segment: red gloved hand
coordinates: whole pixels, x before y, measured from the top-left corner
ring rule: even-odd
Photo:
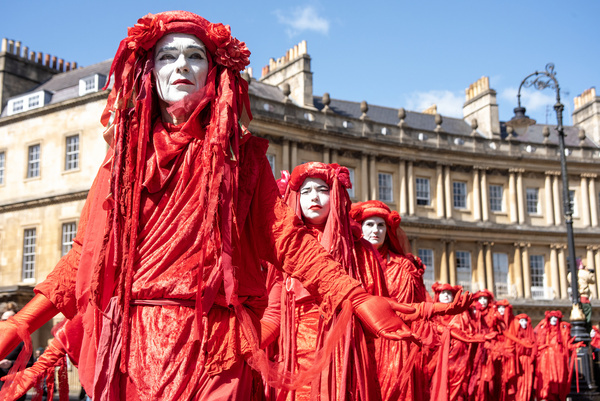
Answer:
[[[59,359],[63,357],[66,353],[59,341],[53,339],[39,359],[30,368],[11,376],[6,376],[1,379],[3,381],[14,380],[11,395],[15,400],[21,397],[39,381],[43,378],[49,368],[53,368]]]
[[[390,299],[369,294],[361,288],[358,287],[349,293],[348,298],[351,302],[355,314],[361,321],[364,327],[370,332],[376,336],[392,340],[405,340],[412,341],[416,343],[420,342],[418,336],[410,331],[409,327],[396,315],[395,311],[409,314],[415,312],[415,308],[398,303]]]
[[[43,295],[37,294],[30,302],[25,305],[21,311],[8,320],[0,322],[0,359],[4,359],[22,340],[17,333],[17,326],[26,329],[29,334],[34,332],[59,312],[53,304]]]
[[[433,315],[455,315],[463,312],[468,309],[471,302],[471,295],[468,291],[464,294],[461,294],[462,291],[459,291],[454,298],[453,302],[446,304],[436,302],[433,307]]]

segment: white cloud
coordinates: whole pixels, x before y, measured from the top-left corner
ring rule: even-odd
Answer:
[[[280,10],[276,10],[275,13],[279,23],[287,26],[286,32],[290,37],[295,36],[304,31],[312,31],[326,35],[328,34],[330,24],[328,20],[319,16],[316,9],[311,6],[306,6],[304,7],[297,7],[289,13],[285,14]]]
[[[426,92],[415,92],[410,95],[406,107],[407,109],[420,112],[435,104],[437,105],[437,109],[440,114],[451,117],[462,118],[463,116],[463,111],[464,95],[460,94],[457,94],[447,90],[433,90]]]
[[[529,88],[521,89],[521,105],[527,109],[527,112],[545,112],[547,106],[553,107],[556,102],[555,94],[552,90],[543,91]],[[518,88],[514,87],[510,87],[503,90],[500,95],[502,99],[506,100],[508,104],[514,104],[516,108],[517,100],[517,96]]]

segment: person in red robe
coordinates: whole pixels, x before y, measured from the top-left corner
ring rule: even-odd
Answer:
[[[440,345],[435,355],[436,367],[431,384],[431,399],[438,401],[462,401],[467,400],[469,379],[473,361],[470,357],[472,345],[493,339],[496,333],[492,332],[485,335],[475,333],[469,315],[469,311],[460,314],[439,316],[435,319],[438,324],[438,330],[440,334]],[[453,286],[449,284],[441,284],[436,282],[432,287],[435,294],[434,301],[444,303],[452,302],[457,294],[462,290],[462,286]]]
[[[573,366],[568,362],[577,357],[571,354],[581,343],[574,344],[574,339],[570,334],[570,324],[562,321],[562,313],[558,311],[545,311],[545,317],[534,329],[537,344],[535,383],[536,387],[536,396],[539,400],[556,401],[564,401],[570,391]]]
[[[278,351],[278,360],[283,362],[286,370],[296,375],[301,374],[308,367],[319,363],[319,358],[314,358],[317,351],[328,354],[325,342],[336,330],[336,325],[340,326],[344,334],[343,339],[336,344],[324,370],[307,385],[290,392],[285,390],[271,392],[273,399],[280,399],[285,395],[287,400],[363,400],[376,400],[381,398],[376,377],[372,373],[376,368],[373,352],[373,338],[367,337],[362,327],[356,320],[344,318],[343,313],[328,322],[323,320],[314,296],[310,294],[300,281],[287,274],[278,276],[273,297],[275,303],[271,302],[262,320],[264,327],[271,327],[273,332],[279,332]],[[284,189],[284,200],[331,254],[346,270],[350,276],[358,280],[366,291],[374,295],[387,295],[380,263],[370,243],[361,237],[360,227],[350,219],[349,214],[351,203],[347,189],[351,187],[348,169],[339,165],[316,162],[310,162],[298,166],[294,169]],[[280,273],[271,266],[268,274]],[[273,338],[269,334],[264,338]]]
[[[511,326],[514,316],[512,310],[512,305],[505,299],[495,302],[491,309],[491,331],[498,333],[496,337],[488,343],[489,347],[488,359],[484,368],[484,379],[489,381],[488,387],[492,399],[501,400],[506,400],[509,396],[508,391],[511,391],[507,385],[509,378],[514,375],[514,358],[512,353],[507,346],[505,333]]]
[[[535,358],[537,351],[535,344],[535,337],[529,316],[525,314],[518,314],[513,320],[508,330],[509,335],[506,340],[506,345],[511,354],[514,355],[514,367],[506,383],[506,400],[515,401],[531,401],[533,390],[534,385],[533,381],[534,375]]]
[[[423,343],[418,345],[407,342],[395,342],[379,339],[375,342],[378,367],[378,376],[384,400],[430,400],[429,390],[431,379],[435,366],[434,351],[437,346],[437,333],[431,319],[433,310],[443,304],[438,304],[431,309],[431,299],[424,285],[423,276],[426,267],[421,260],[410,252],[410,245],[404,232],[400,226],[401,218],[397,212],[392,210],[383,202],[375,200],[352,204],[351,217],[361,225],[363,236],[376,247],[383,262],[385,278],[390,297],[401,303],[414,303],[430,309],[427,313],[424,308],[420,317],[411,321],[411,330],[422,339]]]
[[[472,349],[471,353],[473,360],[473,368],[469,384],[469,400],[475,401],[498,400],[498,396],[493,394],[494,383],[492,382],[494,379],[493,371],[488,364],[491,349],[493,344],[493,339],[480,344]],[[485,289],[473,294],[474,301],[471,310],[471,320],[475,333],[485,335],[494,332],[493,327],[495,322],[494,311],[491,306],[494,304],[494,296],[489,290]]]
[[[248,400],[252,381],[251,366],[270,377],[277,374],[269,368],[266,356],[259,348],[260,318],[267,304],[265,277],[259,260],[266,260],[301,282],[317,301],[326,322],[344,302],[372,334],[402,339],[396,331],[405,324],[394,312],[395,302],[368,294],[321,245],[277,195],[278,190],[265,155],[268,141],[253,137],[246,128],[251,118],[247,84],[239,73],[249,62],[249,53],[244,43],[231,36],[229,25],[214,24],[190,12],[174,11],[144,16],[128,32],[114,58],[110,73],[113,87],[101,119],[110,150],[89,192],[72,250],[63,257],[45,281],[35,287],[36,295],[18,314],[0,325],[0,358],[60,311],[70,320],[81,313],[84,330],[79,365],[81,383],[94,400]]]

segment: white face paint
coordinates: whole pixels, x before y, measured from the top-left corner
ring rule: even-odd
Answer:
[[[371,243],[378,249],[382,246],[385,240],[386,236],[386,224],[383,218],[375,216],[363,221],[362,225],[362,229],[363,237]]]
[[[500,304],[497,308],[498,311],[500,315],[504,316],[505,312],[505,306],[501,305]]]
[[[171,33],[164,36],[156,43],[154,55],[154,74],[157,85],[158,96],[163,104],[171,105],[181,100],[186,96],[200,91],[205,85],[208,72],[208,63],[205,45],[194,35],[178,33]]]
[[[316,225],[324,224],[327,220],[330,209],[330,188],[322,179],[309,177],[305,180],[300,189],[300,203],[302,214],[308,223]]]
[[[592,329],[590,332],[590,336],[593,338],[595,337],[597,333],[596,334],[596,330]]]
[[[451,303],[454,299],[454,295],[452,291],[448,290],[444,290],[440,292],[439,298],[439,302],[444,304]]]
[[[522,317],[519,321],[519,323],[522,329],[526,329],[527,327],[528,322],[527,319],[523,318]]]
[[[554,326],[557,325],[558,319],[557,317],[553,316],[551,316],[550,319],[550,324]]]
[[[482,306],[485,309],[488,305],[488,298],[484,296],[480,296],[482,297],[479,297],[478,301]]]

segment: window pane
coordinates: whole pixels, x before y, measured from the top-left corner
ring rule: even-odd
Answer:
[[[65,170],[71,170],[79,168],[79,135],[74,135],[66,137],[66,145],[65,166]]]
[[[77,226],[76,222],[70,222],[62,224],[62,254],[63,256],[69,252],[72,248],[73,240],[76,234]]]
[[[392,184],[392,175],[385,173],[379,173],[378,177],[379,191],[379,200],[387,202],[393,202],[392,189],[393,191]]]
[[[429,179],[425,178],[416,178],[416,197],[417,205],[421,205],[426,206],[430,205],[430,183]]]
[[[542,299],[546,298],[545,293],[544,280],[545,276],[544,263],[544,255],[530,255],[529,259],[530,265],[531,284],[532,298],[535,299]]]
[[[455,208],[464,209],[466,208],[466,183],[462,182],[453,182],[453,199]]]
[[[538,214],[539,212],[539,207],[538,188],[527,188],[526,193],[527,208],[527,212],[530,214]]]
[[[470,252],[466,251],[456,251],[456,259],[457,277],[458,285],[461,285],[465,291],[471,291],[471,276],[472,278],[471,269],[471,256]]]
[[[40,174],[40,144],[29,146],[28,151],[28,163],[27,178],[38,177]]]
[[[35,267],[35,260],[36,238],[36,229],[34,228],[24,230],[23,262],[22,260],[22,280],[30,280],[34,279]]]
[[[495,289],[494,288],[496,297],[503,297],[508,296],[508,284],[507,280],[508,276],[508,255],[504,253],[493,253],[493,266]]]
[[[434,255],[432,249],[418,249],[418,256],[426,267],[425,271],[423,276],[424,284],[427,290],[430,290],[432,285],[435,281],[434,272]]]
[[[503,193],[503,187],[500,185],[489,185],[489,192],[490,210],[499,212],[503,211],[502,203]]]

